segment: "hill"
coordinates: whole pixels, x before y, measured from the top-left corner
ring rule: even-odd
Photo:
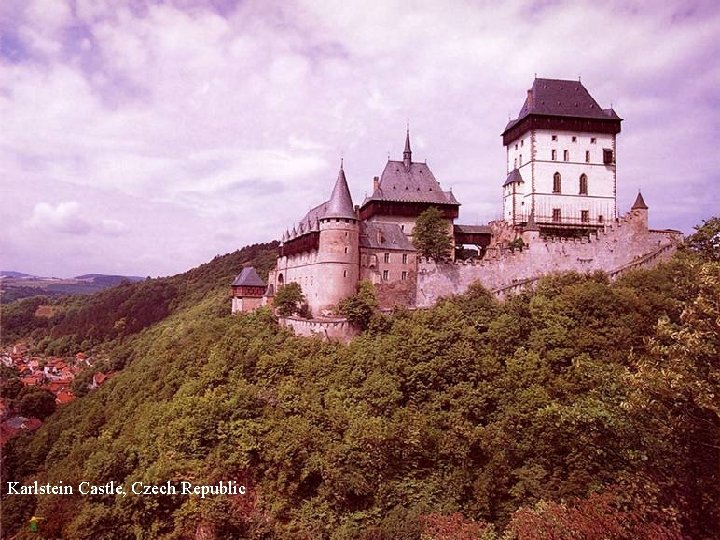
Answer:
[[[264,244],[224,256],[183,275],[118,287],[123,301],[106,291],[68,306],[57,326],[75,341],[88,335],[122,342],[126,367],[104,386],[58,411],[32,436],[11,440],[3,456],[3,478],[29,483],[121,482],[128,496],[3,496],[3,533],[10,536],[32,515],[45,516],[43,534],[71,538],[245,538],[382,539],[499,538],[534,539],[544,537],[597,539],[611,531],[614,538],[713,538],[720,529],[720,472],[720,411],[717,404],[720,332],[714,324],[720,314],[720,265],[685,254],[653,270],[632,272],[612,284],[603,274],[551,276],[540,281],[535,292],[518,295],[501,304],[481,288],[442,301],[432,309],[375,316],[367,332],[347,345],[291,336],[267,311],[229,317],[226,286],[242,260],[270,261],[273,247]],[[198,497],[175,495],[136,496],[129,492],[133,483],[214,485],[231,479],[248,487],[245,495]],[[147,317],[136,317],[121,308],[127,303],[147,310]],[[115,325],[125,318],[127,327],[116,336]]]
[[[124,282],[136,282],[145,279],[137,276],[128,276],[91,274],[65,279],[50,277],[40,277],[13,271],[3,271],[0,275],[0,292],[3,297],[3,302],[11,302],[19,299],[42,295],[47,297],[56,298],[72,295],[86,295],[95,293]]]
[[[223,309],[229,284],[244,264],[253,264],[265,278],[276,257],[277,242],[248,246],[233,253],[215,257],[212,261],[182,274],[161,278],[148,279],[134,283],[122,280],[119,284],[93,295],[58,298],[37,295],[3,306],[3,322],[2,345],[23,338],[32,338],[41,350],[50,354],[73,354],[81,350],[86,351],[97,345],[112,346],[176,311],[212,295],[219,309]],[[38,306],[46,304],[54,306],[55,315],[50,318],[35,317]],[[101,282],[107,283],[106,277],[113,281],[116,277],[92,274],[78,277],[92,281],[99,277]]]

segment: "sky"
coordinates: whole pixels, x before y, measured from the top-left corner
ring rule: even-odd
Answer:
[[[501,218],[505,155],[500,135],[509,117],[516,117],[534,77],[580,79],[603,108],[612,106],[624,120],[618,142],[618,210],[626,212],[640,188],[650,208],[650,226],[692,232],[693,225],[720,213],[720,5],[715,1],[463,1],[175,0],[1,0],[0,5],[0,269],[62,277],[91,273],[159,276],[179,273],[248,244],[275,240],[310,208],[329,198],[341,159],[355,203],[360,203],[389,158],[401,160],[406,127],[410,123],[414,161],[426,160],[444,189],[451,189],[462,204],[459,223],[475,224]]]

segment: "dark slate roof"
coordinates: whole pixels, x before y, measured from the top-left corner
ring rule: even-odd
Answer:
[[[359,243],[360,247],[377,249],[415,251],[414,247],[397,223],[369,222],[360,222],[360,232]]]
[[[633,210],[638,209],[642,209],[646,210],[650,208],[646,205],[646,204],[643,197],[642,196],[641,192],[638,192],[638,194],[634,203],[632,207],[630,208]]]
[[[492,234],[492,230],[489,226],[485,225],[473,225],[455,224],[454,229],[455,233],[474,234]]]
[[[347,183],[344,171],[341,165],[337,180],[334,187],[330,198],[327,202],[323,218],[346,218],[355,219],[356,217],[352,198]]]
[[[506,180],[503,185],[504,186],[516,182],[520,183],[524,181],[518,169],[516,168],[515,168],[508,174]]]
[[[234,286],[252,286],[265,287],[266,284],[264,282],[259,276],[253,266],[249,266],[243,268],[241,272],[235,279],[232,284]]]
[[[380,178],[378,187],[371,196],[366,198],[363,205],[372,200],[406,202],[421,202],[443,204],[460,205],[450,190],[444,192],[426,163],[411,163],[408,169],[402,161],[395,161],[389,160]]]
[[[592,97],[580,81],[536,78],[516,119],[510,121],[505,128],[506,132],[525,117],[531,115],[562,116],[580,118],[607,119],[621,120],[613,109],[603,109]]]

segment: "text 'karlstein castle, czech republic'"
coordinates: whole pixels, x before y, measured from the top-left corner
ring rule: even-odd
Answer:
[[[408,306],[427,307],[441,297],[464,292],[475,281],[501,296],[527,286],[549,272],[605,270],[611,277],[633,268],[649,266],[669,257],[683,237],[678,231],[648,229],[648,208],[640,193],[628,213],[618,217],[617,200],[616,144],[622,120],[613,109],[602,109],[579,81],[535,79],[517,118],[507,124],[502,134],[507,158],[503,189],[503,219],[482,226],[458,224],[460,204],[451,191],[444,190],[426,163],[414,162],[408,132],[402,161],[388,160],[381,175],[373,179],[372,193],[356,207],[349,190],[342,164],[329,199],[313,208],[283,234],[277,263],[265,284],[251,268],[245,268],[233,284],[233,312],[246,311],[270,302],[277,288],[294,281],[300,285],[314,318],[310,321],[290,319],[284,321],[301,334],[347,335],[346,323],[333,317],[339,301],[354,294],[360,279],[374,283],[381,307]],[[467,260],[437,261],[421,259],[413,245],[413,230],[417,217],[431,206],[440,210],[456,246],[474,246],[478,255]],[[510,249],[518,244],[521,237],[524,249]]]

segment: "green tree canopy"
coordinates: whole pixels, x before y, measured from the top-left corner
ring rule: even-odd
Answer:
[[[696,232],[686,239],[686,246],[692,250],[698,253],[704,258],[710,261],[720,261],[720,217],[714,217],[695,227]]]
[[[443,216],[442,212],[438,209],[434,207],[430,207],[418,216],[413,232],[413,244],[420,253],[421,256],[439,261],[449,257],[453,243],[448,228],[448,222]]]
[[[298,312],[305,299],[301,287],[298,283],[292,282],[279,288],[274,299],[274,305],[277,310],[277,313],[282,316],[288,316]]]
[[[45,389],[33,389],[24,390],[19,399],[19,411],[21,415],[29,417],[44,419],[51,415],[56,409],[55,395]]]
[[[378,307],[378,303],[373,284],[363,279],[358,285],[356,294],[343,300],[339,303],[338,310],[340,314],[348,318],[350,322],[357,325],[364,330],[368,327],[372,316],[376,311]]]

